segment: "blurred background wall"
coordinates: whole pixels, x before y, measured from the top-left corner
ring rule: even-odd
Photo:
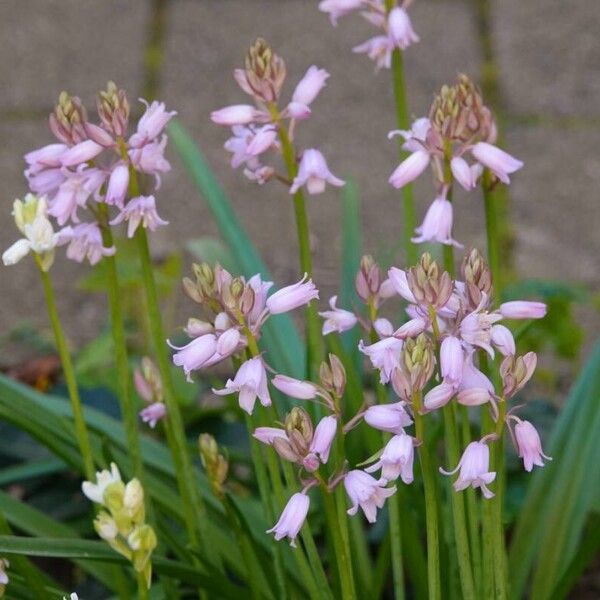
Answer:
[[[256,36],[264,36],[286,60],[289,74],[284,99],[311,63],[325,68],[332,74],[327,86],[313,106],[313,117],[300,127],[299,144],[322,148],[335,174],[353,177],[360,187],[366,251],[400,261],[400,196],[386,182],[396,163],[396,146],[385,137],[395,126],[389,72],[376,74],[369,59],[352,54],[351,48],[371,36],[371,28],[353,15],[332,28],[313,0],[4,0],[0,3],[0,175],[4,224],[0,231],[0,245],[4,250],[17,236],[10,215],[12,200],[25,194],[22,154],[51,141],[46,119],[61,89],[80,96],[92,109],[94,95],[110,78],[129,91],[132,100],[149,91],[178,111],[180,120],[193,133],[278,282],[285,285],[298,277],[293,217],[289,196],[275,183],[259,188],[231,169],[222,146],[228,132],[209,122],[209,111],[227,104],[246,101],[231,76]],[[600,12],[597,0],[416,0],[410,12],[421,41],[405,53],[411,112],[417,117],[426,114],[434,91],[463,71],[484,84],[501,116],[507,150],[526,162],[510,187],[517,271],[520,275],[581,282],[595,287],[600,277],[600,75]],[[157,259],[180,247],[186,239],[218,234],[210,215],[171,148],[172,173],[166,175],[158,198],[161,215],[172,223],[152,236]],[[336,290],[340,261],[339,192],[329,189],[324,195],[308,198],[318,283],[323,301]],[[61,251],[53,271],[60,297],[61,308],[71,339],[78,345],[93,337],[105,317],[102,299],[71,288],[89,268],[67,261]],[[32,264],[1,269],[0,336],[24,321],[47,327],[41,289]],[[458,195],[455,217],[457,238],[468,245],[484,245],[482,198]],[[416,194],[419,220],[432,198],[431,183],[423,177]],[[598,328],[592,309],[583,315],[590,329]],[[185,316],[192,307],[179,295],[179,310]]]

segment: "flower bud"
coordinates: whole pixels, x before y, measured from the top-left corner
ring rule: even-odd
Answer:
[[[229,465],[227,460],[219,453],[219,449],[215,439],[212,435],[204,433],[200,435],[198,441],[201,460],[214,494],[218,497],[223,497],[223,485],[227,477]]]
[[[290,442],[298,454],[302,455],[306,454],[313,438],[313,426],[310,418],[307,412],[303,409],[299,407],[293,407],[286,417],[285,424],[285,430]]]
[[[416,266],[409,269],[407,275],[407,279],[408,285],[417,303],[423,305],[430,305],[438,309],[444,307],[447,303],[452,293],[453,284],[450,275],[445,271],[441,271],[437,263],[433,259],[429,253],[424,253]]]
[[[140,482],[136,477],[126,484],[123,496],[123,507],[126,509],[134,523],[142,523],[145,517],[144,502],[144,493],[143,488]]]
[[[275,54],[272,49],[264,39],[258,38],[249,50],[245,59],[245,68],[236,70],[234,75],[241,88],[247,93],[267,103],[277,102],[286,74],[286,65],[282,58]]]
[[[114,541],[119,532],[115,521],[108,513],[101,511],[94,520],[94,527],[100,538],[109,542]]]
[[[471,308],[475,308],[480,305],[483,293],[489,299],[492,294],[492,286],[491,273],[488,265],[478,249],[472,249],[464,256],[461,267],[461,272],[465,285],[465,294]]]
[[[61,142],[70,145],[76,144],[88,138],[85,130],[85,126],[87,122],[87,113],[79,97],[70,96],[66,91],[62,91],[59,96],[58,103],[49,117],[49,125],[52,132]]]
[[[194,263],[192,267],[196,278],[196,283],[198,288],[204,297],[208,297],[209,298],[213,296],[216,288],[215,284],[216,280],[215,273],[212,267],[207,263],[198,264]]]
[[[537,355],[533,352],[529,352],[523,356],[507,355],[500,366],[500,373],[503,385],[503,394],[506,400],[510,398],[523,388],[532,376],[537,364]]]
[[[373,257],[369,255],[364,255],[361,260],[359,270],[355,279],[355,286],[357,294],[362,300],[366,302],[378,293],[381,285],[381,271],[378,264],[374,261]]]
[[[116,136],[124,136],[127,130],[130,108],[128,100],[125,91],[117,88],[115,82],[109,81],[105,91],[100,91],[97,98],[97,111],[104,128],[111,132]]]
[[[320,381],[323,388],[338,397],[342,397],[345,389],[346,381],[346,371],[340,359],[334,354],[329,353],[329,363],[322,361],[320,368]]]

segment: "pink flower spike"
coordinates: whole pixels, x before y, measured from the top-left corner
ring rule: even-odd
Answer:
[[[320,11],[329,14],[330,21],[333,26],[337,26],[337,22],[339,18],[361,8],[364,4],[364,0],[321,0],[318,6]]]
[[[319,298],[319,293],[311,279],[307,279],[307,273],[303,278],[295,284],[282,288],[269,297],[266,301],[266,307],[272,315],[288,312],[304,305],[308,304],[311,300]]]
[[[259,427],[254,430],[253,437],[260,441],[260,442],[268,445],[272,445],[275,439],[288,439],[286,433],[283,429],[279,428],[269,427]]]
[[[403,341],[394,337],[388,337],[366,347],[361,339],[359,346],[359,350],[370,358],[373,367],[380,371],[380,379],[381,383],[387,383],[390,379],[393,370],[398,364],[403,345]]]
[[[363,510],[365,516],[370,523],[376,522],[377,514],[377,509],[383,508],[386,499],[391,496],[396,492],[396,487],[386,488],[385,486],[387,482],[381,480],[377,480],[364,471],[358,470],[352,470],[347,473],[344,479],[344,486],[352,504],[351,508],[347,510],[347,513],[352,516],[356,515],[359,507]]]
[[[374,405],[369,407],[364,414],[364,419],[367,424],[376,429],[393,433],[398,434],[403,432],[403,428],[411,425],[413,421],[408,413],[404,408],[405,402],[397,402],[395,403]]]
[[[381,476],[383,481],[388,482],[397,480],[399,476],[405,484],[409,484],[413,482],[414,441],[412,437],[404,433],[401,433],[392,437],[383,450],[379,460],[364,471],[371,473],[381,468]]]
[[[409,14],[402,8],[396,5],[390,12],[388,16],[388,36],[397,48],[404,50],[414,43],[418,42],[420,39],[413,29]]]
[[[125,197],[127,193],[129,182],[129,171],[127,165],[120,163],[113,167],[109,180],[105,200],[107,204],[119,206],[119,208],[123,208]]]
[[[452,173],[456,180],[465,190],[470,191],[475,188],[477,179],[474,172],[465,160],[461,157],[453,157],[450,164]]]
[[[326,183],[338,187],[345,185],[345,182],[332,174],[322,153],[315,149],[307,149],[303,153],[299,166],[297,175],[290,188],[290,194],[296,193],[301,186],[305,185],[309,194],[313,195],[321,193],[325,190]]]
[[[313,64],[307,71],[296,87],[293,94],[291,102],[288,106],[287,110],[292,117],[298,119],[307,118],[310,114],[310,105],[318,95],[325,85],[326,81],[330,75],[326,70],[320,69]]]
[[[303,381],[290,377],[278,373],[271,381],[274,387],[286,395],[301,400],[310,400],[316,398],[317,389],[315,385],[307,381]]]
[[[514,428],[515,437],[518,449],[518,456],[523,459],[524,467],[527,472],[531,472],[534,465],[543,467],[545,462],[541,459],[552,460],[552,458],[544,454],[540,438],[538,433],[534,426],[528,421],[522,421],[520,419]]]
[[[510,179],[508,175],[522,168],[524,163],[504,151],[493,145],[485,142],[477,142],[471,150],[474,157],[481,163],[492,171],[502,182],[506,184],[510,183]]]
[[[232,105],[212,112],[210,116],[212,121],[217,124],[226,126],[245,125],[249,124],[256,120],[261,113],[252,105]]]
[[[333,332],[342,333],[351,329],[357,324],[357,318],[352,312],[336,307],[337,296],[333,296],[330,300],[329,303],[331,310],[319,312],[319,315],[325,319],[322,329],[322,333],[324,336]]]
[[[333,416],[326,416],[320,420],[315,429],[312,441],[309,448],[309,452],[313,453],[318,456],[321,463],[326,464],[328,460],[332,444],[336,434],[337,428],[337,419]]]
[[[160,402],[156,402],[151,404],[139,412],[139,415],[144,423],[148,423],[148,424],[152,429],[156,427],[157,422],[163,419],[166,415],[166,407],[164,403]]]
[[[153,101],[150,105],[145,99],[138,99],[146,106],[146,110],[138,122],[136,134],[132,135],[128,142],[130,146],[138,147],[149,141],[153,140],[161,134],[166,125],[176,113],[176,111],[167,111],[164,102]]]
[[[484,442],[476,441],[469,444],[466,448],[456,468],[448,472],[440,468],[440,472],[446,475],[451,475],[455,473],[460,469],[460,473],[458,479],[454,482],[453,486],[456,491],[461,491],[470,486],[475,489],[480,487],[485,498],[490,499],[495,495],[486,487],[496,479],[496,472],[489,472],[489,459],[490,457],[489,448]]]
[[[418,178],[422,174],[429,164],[430,160],[430,156],[428,152],[423,149],[414,152],[397,167],[389,178],[389,182],[394,188],[399,189]]]
[[[63,166],[70,167],[84,163],[94,158],[104,150],[104,147],[91,140],[86,140],[73,146],[62,155],[61,161]]]
[[[252,414],[257,396],[263,406],[271,406],[271,400],[268,389],[266,373],[262,358],[256,357],[244,362],[240,367],[233,380],[228,380],[224,389],[220,390],[213,390],[213,392],[219,395],[225,395],[233,393],[239,393],[239,403],[241,408],[249,414]]]
[[[267,533],[274,533],[276,541],[279,541],[285,537],[289,537],[292,548],[296,546],[295,540],[298,535],[307,516],[310,504],[310,500],[307,494],[301,493],[295,493],[290,499],[286,505],[278,521],[273,528],[267,530]]]
[[[498,324],[493,326],[491,330],[491,339],[492,343],[500,352],[504,356],[515,355],[516,351],[515,342],[514,338],[511,332],[507,327]]]
[[[157,213],[154,196],[140,196],[131,199],[116,217],[110,221],[110,225],[117,225],[124,221],[128,222],[127,233],[128,238],[132,238],[140,224],[146,229],[154,231],[160,226],[168,225],[168,221],[161,219]]]
[[[545,317],[547,310],[547,305],[541,302],[523,301],[509,301],[501,304],[499,309],[502,317],[510,319],[539,319]]]
[[[461,248],[463,245],[452,238],[453,214],[453,210],[452,203],[442,196],[434,200],[427,212],[423,221],[422,225],[414,230],[419,235],[411,239],[415,243],[432,242],[436,242]]]
[[[435,410],[444,406],[449,402],[456,393],[456,389],[454,385],[446,382],[443,382],[431,389],[425,396],[423,400],[424,408],[428,411]]]
[[[461,381],[464,361],[464,354],[460,340],[456,337],[451,335],[444,338],[441,344],[440,351],[440,366],[442,378],[449,383],[456,385]]]
[[[201,368],[215,354],[217,343],[215,334],[207,334],[196,338],[183,347],[179,348],[174,348],[178,351],[172,356],[173,363],[177,366],[183,367],[187,380],[191,382],[190,373]]]

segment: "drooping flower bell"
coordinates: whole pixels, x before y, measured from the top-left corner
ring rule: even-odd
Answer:
[[[278,521],[273,528],[267,530],[267,533],[274,533],[275,538],[278,542],[285,537],[289,538],[291,547],[296,547],[296,539],[306,519],[310,504],[310,500],[308,495],[304,493],[294,493],[286,505]]]
[[[356,515],[359,507],[363,510],[365,516],[370,523],[376,522],[377,516],[377,509],[383,508],[386,499],[391,496],[396,492],[396,487],[385,488],[387,481],[382,480],[377,480],[373,477],[364,471],[358,470],[353,470],[348,472],[344,478],[344,486],[352,504],[347,513],[352,516]]]
[[[456,468],[451,471],[446,471],[440,468],[440,472],[446,475],[451,475],[455,473],[460,469],[459,478],[454,482],[453,486],[456,491],[462,491],[468,487],[477,488],[481,488],[483,494],[486,499],[491,499],[494,495],[487,486],[494,481],[497,473],[489,471],[489,464],[490,454],[488,445],[480,440],[469,444],[466,448]]]

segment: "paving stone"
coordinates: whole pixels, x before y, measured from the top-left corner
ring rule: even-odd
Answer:
[[[581,0],[577,2],[565,2],[561,0],[493,0],[494,33],[502,82],[506,90],[510,110],[532,115],[542,112],[559,115],[599,117],[600,80],[597,75],[600,53],[598,34],[600,27],[600,12],[597,0]]]
[[[100,2],[82,2],[78,0],[6,0],[0,3],[0,38],[2,42],[2,59],[0,63],[0,108],[8,110],[49,112],[55,99],[64,88],[90,102],[98,89],[102,89],[110,78],[132,90],[132,98],[137,98],[141,89],[144,45],[148,18],[149,3],[144,0],[104,0]]]

